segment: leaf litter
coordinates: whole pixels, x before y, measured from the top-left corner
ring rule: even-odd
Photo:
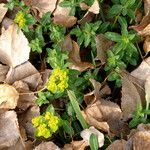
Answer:
[[[84,129],[81,133],[82,140],[77,140],[72,138],[72,142],[60,146],[57,141],[49,139],[48,141],[41,142],[42,140],[38,141],[35,137],[35,129],[32,124],[32,119],[37,116],[39,116],[42,108],[41,108],[35,103],[38,90],[44,88],[51,73],[51,69],[43,70],[36,69],[32,60],[30,57],[31,53],[31,49],[29,46],[29,41],[23,31],[19,29],[17,25],[7,18],[5,16],[8,10],[4,5],[6,4],[0,2],[0,22],[2,25],[0,39],[0,66],[0,145],[0,149],[16,149],[20,150],[29,149],[40,150],[44,149],[59,150],[85,150],[89,145],[89,138],[92,133],[96,134],[98,138],[99,147],[102,147],[106,142],[103,136],[108,135],[110,138],[122,135],[119,140],[115,140],[105,149],[110,150],[116,149],[121,150],[127,149],[128,150],[150,150],[150,124],[140,124],[134,129],[129,129],[128,124],[129,121],[139,105],[145,106],[147,100],[149,102],[150,70],[150,58],[148,57],[142,61],[140,65],[130,73],[122,73],[122,85],[120,102],[118,103],[114,102],[111,86],[105,82],[100,83],[94,79],[89,78],[92,90],[85,92],[83,100],[85,104],[82,114],[86,122],[90,125],[89,129]],[[95,17],[98,14],[102,11],[98,1],[96,0],[90,6],[83,2],[79,6],[85,13],[79,21],[76,16],[70,16],[69,13],[72,9],[68,7],[61,7],[60,5],[61,0],[49,1],[44,0],[40,1],[28,0],[23,1],[30,7],[36,18],[40,19],[44,13],[51,12],[53,16],[52,20],[54,24],[60,25],[70,29],[77,24],[85,25],[87,22],[91,22]],[[62,49],[67,49],[69,53],[69,68],[72,69],[77,70],[81,73],[94,69],[95,66],[90,62],[83,61],[81,54],[82,48],[75,38],[68,34],[65,38],[61,45]],[[143,38],[143,49],[147,55],[150,50],[150,31],[149,33],[150,25],[149,19],[150,17],[150,4],[149,0],[144,0],[145,15],[139,25],[130,26]],[[107,62],[107,51],[114,46],[114,42],[105,37],[102,33],[95,36],[96,41],[95,45],[97,51],[97,55],[94,61],[100,61],[102,65],[101,66]],[[99,65],[95,65],[100,69],[101,69]],[[55,105],[61,105],[59,103]]]

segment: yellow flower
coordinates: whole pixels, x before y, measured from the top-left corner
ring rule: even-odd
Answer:
[[[23,28],[25,25],[26,24],[25,13],[24,13],[21,11],[19,11],[16,15],[14,21],[14,22],[18,24],[20,28]]]
[[[64,92],[65,88],[66,90],[68,86],[68,71],[67,69],[63,70],[59,68],[57,68],[53,70],[52,75],[51,75],[47,84],[47,89],[53,93],[62,92]]]
[[[49,128],[48,130],[46,124],[42,123],[44,124],[39,125],[38,129],[37,127],[36,135],[39,137],[43,136],[45,138],[49,138],[51,135]]]
[[[42,121],[42,116],[38,116],[32,119],[32,123],[34,126],[35,127],[39,126]]]
[[[48,125],[53,132],[56,132],[58,129],[59,125],[59,121],[60,121],[58,117],[53,115],[52,113],[48,112],[47,111],[44,118],[48,121]]]

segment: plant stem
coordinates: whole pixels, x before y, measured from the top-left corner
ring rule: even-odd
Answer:
[[[77,117],[83,128],[84,129],[88,128],[88,126],[81,112],[79,105],[77,101],[77,99],[73,91],[69,90],[67,92],[71,103],[75,112]]]

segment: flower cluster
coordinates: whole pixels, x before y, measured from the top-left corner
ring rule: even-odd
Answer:
[[[63,69],[63,70],[59,68],[57,68],[53,70],[52,75],[51,75],[47,84],[47,89],[53,93],[59,93],[64,92],[65,88],[66,90],[68,86],[68,71],[67,69]]]
[[[14,22],[18,24],[18,25],[21,29],[25,27],[26,23],[27,19],[26,21],[25,13],[23,11],[19,11],[16,15],[14,21]]]
[[[46,112],[45,115],[38,116],[32,119],[32,123],[34,126],[35,128],[36,126],[36,135],[37,137],[41,137],[41,136],[45,138],[47,138],[51,137],[51,135],[57,131],[60,124],[60,119],[56,116],[55,116],[51,113],[50,112]]]

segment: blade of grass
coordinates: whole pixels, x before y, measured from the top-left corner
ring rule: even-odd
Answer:
[[[82,115],[78,102],[76,97],[73,91],[69,90],[67,92],[71,103],[75,112],[77,117],[83,128],[84,129],[88,128],[88,126],[83,116]]]

